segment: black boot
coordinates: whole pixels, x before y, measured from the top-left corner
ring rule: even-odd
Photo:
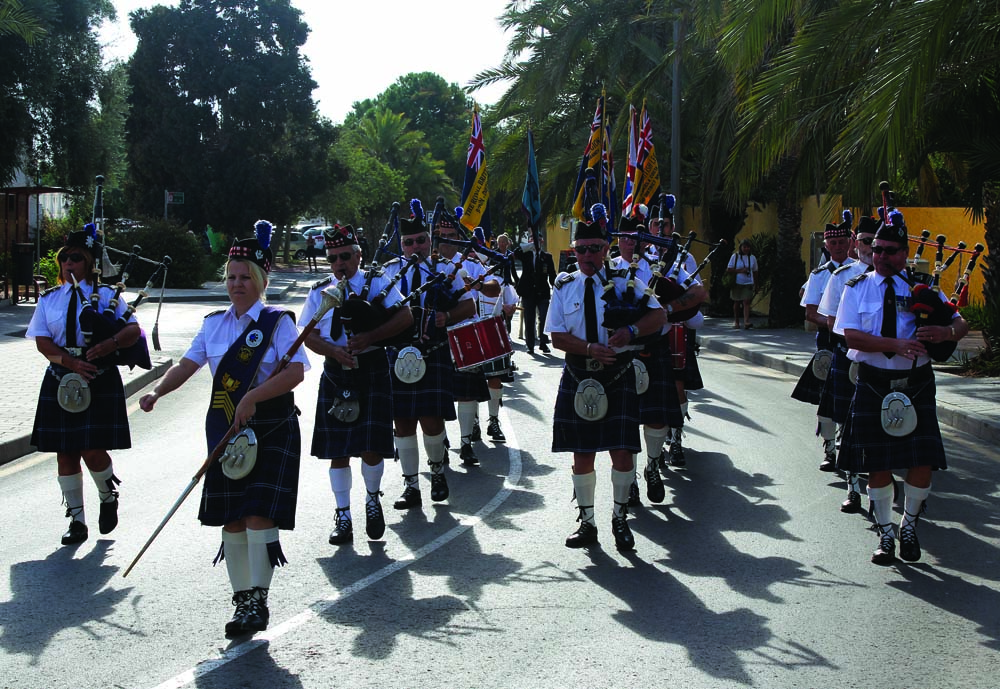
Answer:
[[[244,631],[248,633],[263,631],[267,629],[269,618],[269,612],[267,604],[268,593],[269,589],[260,587],[254,587],[250,592],[248,606],[248,610],[244,619]]]
[[[227,638],[232,638],[246,633],[246,627],[245,622],[249,607],[252,590],[246,590],[238,591],[233,594],[232,602],[236,609],[232,618],[225,626],[225,634]]]
[[[597,544],[598,542],[598,528],[591,522],[586,520],[585,516],[586,510],[594,508],[591,506],[582,506],[578,505],[579,513],[577,521],[582,522],[576,531],[566,538],[565,543],[566,547],[573,548],[580,548]]]
[[[86,541],[89,535],[88,528],[85,524],[76,520],[75,516],[83,510],[82,506],[77,507],[67,507],[65,516],[71,519],[68,529],[62,536],[61,541],[61,545],[73,545]]]
[[[103,495],[100,505],[99,519],[98,523],[99,527],[99,531],[102,535],[110,533],[118,526],[118,520],[119,492],[113,489],[122,482],[116,476],[112,475],[107,481],[108,494],[110,492],[110,499],[105,499]]]
[[[381,491],[375,492],[367,492],[366,507],[366,533],[369,539],[376,540],[382,538],[386,527],[383,510],[380,501]]]
[[[328,541],[331,545],[338,545],[353,542],[353,524],[351,519],[347,515],[349,507],[335,509],[335,525],[333,531],[330,533]]]
[[[421,494],[416,482],[416,475],[408,476],[404,475],[404,490],[402,494],[394,503],[394,508],[398,510],[403,510],[420,506],[422,502]],[[414,479],[412,485],[409,479]]]
[[[448,499],[450,492],[442,463],[438,462],[427,462],[431,470],[431,499],[435,502],[440,502]]]
[[[635,548],[635,542],[634,537],[627,522],[628,510],[628,504],[615,502],[615,508],[612,520],[612,532],[614,536],[617,549],[620,551],[633,551]]]

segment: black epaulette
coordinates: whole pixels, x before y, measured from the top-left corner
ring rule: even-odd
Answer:
[[[816,275],[828,270],[831,270],[832,262],[829,261],[822,264],[816,268],[811,271],[811,274]]]
[[[221,315],[225,313],[226,313],[227,309],[220,309],[209,313],[204,316],[204,319],[206,319],[213,316]]]
[[[847,287],[853,287],[873,273],[867,272],[858,275],[852,278],[845,283]]]
[[[555,285],[555,289],[561,289],[564,285],[568,284],[574,280],[576,276],[574,273],[570,273],[562,273],[556,278]]]
[[[318,281],[312,285],[310,289],[313,290],[320,289],[330,284],[333,280],[333,276],[329,275],[324,279]]]
[[[854,265],[853,263],[845,263],[832,272],[835,275],[840,273]]]
[[[44,297],[60,289],[63,285],[57,285],[50,287],[45,290],[41,293],[41,297]]]

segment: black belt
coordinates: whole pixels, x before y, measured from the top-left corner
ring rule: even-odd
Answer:
[[[566,363],[575,368],[590,372],[597,372],[601,371],[611,373],[617,371],[618,369],[631,363],[633,356],[632,351],[616,355],[616,363],[607,365],[595,359],[582,355],[571,354],[567,353],[565,356]]]
[[[933,379],[933,369],[929,363],[914,369],[903,369],[899,370],[879,368],[865,363],[859,363],[859,381],[870,385],[883,387],[892,390],[901,390],[921,384]]]
[[[267,415],[275,415],[284,412],[290,412],[294,407],[294,393],[290,391],[279,396],[256,403],[256,414]]]

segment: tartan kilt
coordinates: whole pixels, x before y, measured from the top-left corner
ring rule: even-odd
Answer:
[[[113,450],[131,448],[131,441],[123,383],[117,367],[112,367],[88,383],[92,398],[89,408],[83,412],[75,413],[67,412],[60,407],[57,400],[59,381],[52,372],[62,375],[72,372],[68,369],[52,363],[45,371],[41,385],[31,438],[31,443],[41,452],[74,452],[93,449]]]
[[[413,384],[404,383],[392,374],[393,418],[437,417],[452,421],[457,418],[454,404],[453,385],[454,368],[448,348],[446,344],[423,356],[426,363],[426,372],[421,380]],[[397,348],[387,349],[388,361],[391,369],[395,363],[398,353]]]
[[[791,394],[791,398],[817,406],[820,402],[824,381],[818,378],[813,371],[813,364],[816,354],[814,354],[805,368]]]
[[[566,363],[560,381],[555,405],[552,452],[595,452],[624,449],[637,453],[641,450],[638,409],[638,396],[635,391],[635,377],[631,366],[613,383],[605,383],[619,372],[598,378],[580,368],[574,368],[577,379],[582,380],[593,376],[604,385],[609,402],[607,415],[599,422],[587,421],[579,417],[574,410],[574,401],[577,385]]]
[[[696,354],[696,330],[685,327],[685,337],[687,350],[683,375],[685,390],[690,391],[703,389],[704,387]]]
[[[358,356],[360,368],[346,371],[335,361],[326,363],[320,381],[311,450],[313,456],[324,459],[359,457],[364,452],[373,452],[384,458],[392,457],[394,452],[392,413],[392,379],[384,350],[380,349]],[[337,387],[350,389],[359,401],[360,407],[359,419],[352,423],[343,423],[327,412],[334,402],[334,394]]]
[[[228,479],[222,472],[221,463],[214,461],[205,474],[198,518],[204,526],[220,526],[251,516],[273,519],[278,529],[294,530],[298,487],[301,442],[298,419],[299,411],[294,405],[292,393],[276,398],[282,402],[272,404],[262,403],[257,405],[257,412],[250,424],[258,440],[258,452],[256,462],[250,474],[239,480]]]
[[[914,432],[907,436],[898,438],[886,434],[881,425],[881,406],[883,397],[891,391],[888,385],[872,381],[866,384],[864,366],[861,371],[846,423],[837,462],[838,469],[855,473],[899,470],[928,465],[935,469],[946,469],[947,465],[936,412],[936,389],[933,373],[927,364],[927,371],[913,388],[903,390],[911,399],[917,414],[918,422]]]
[[[477,402],[485,402],[490,399],[489,390],[486,378],[481,368],[478,368],[470,371],[460,371],[456,370],[453,376],[453,394],[455,400],[473,400]]]
[[[849,372],[851,362],[844,351],[837,346],[834,350],[834,360],[822,390],[817,416],[827,417],[839,424],[845,423],[848,416],[850,404],[854,394],[855,385],[850,381]]]
[[[639,419],[641,424],[666,424],[671,427],[681,427],[683,423],[675,381],[675,375],[672,364],[669,344],[666,339],[661,337],[649,345],[643,354],[650,354],[647,356],[641,355],[637,358],[646,366],[649,379],[649,388],[644,394],[638,395]]]

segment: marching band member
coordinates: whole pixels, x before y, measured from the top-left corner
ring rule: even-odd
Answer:
[[[847,356],[848,348],[843,336],[833,332],[836,315],[846,283],[858,275],[872,270],[872,244],[878,224],[877,220],[869,216],[863,216],[857,225],[854,240],[858,260],[846,263],[836,270],[830,277],[817,309],[818,313],[827,317],[827,326],[830,333],[830,343],[834,358],[823,386],[818,411],[819,418],[828,417],[842,429],[846,421],[851,399],[854,393],[854,384],[849,376],[850,362]],[[839,508],[846,513],[861,512],[861,497],[858,473],[849,473],[848,477],[848,495]]]
[[[127,325],[114,335],[99,342],[87,344],[79,316],[85,308],[107,309],[113,294],[112,289],[93,280],[95,253],[100,257],[101,247],[93,223],[83,230],[71,233],[57,255],[59,267],[58,286],[43,293],[28,325],[26,337],[35,339],[37,349],[50,363],[43,378],[30,442],[40,451],[56,453],[58,479],[70,521],[68,529],[61,539],[63,545],[77,544],[89,538],[84,506],[81,461],[86,465],[97,487],[100,501],[99,528],[101,534],[111,533],[118,524],[118,483],[108,450],[131,448],[124,387],[116,365],[98,367],[95,362],[137,342],[140,336],[139,326],[130,315]],[[115,310],[117,317],[125,314],[128,305],[122,299]],[[97,307],[93,306],[92,295],[97,295]]]
[[[212,402],[206,418],[206,442],[210,452],[231,428],[250,428],[257,440],[257,458],[249,474],[241,478],[228,477],[221,462],[212,462],[205,475],[198,518],[204,526],[222,526],[222,545],[215,561],[225,560],[233,592],[234,616],[225,626],[227,638],[266,629],[269,621],[268,594],[275,566],[287,564],[279,542],[279,529],[291,530],[295,525],[300,453],[298,414],[292,390],[301,382],[309,364],[305,351],[295,351],[287,367],[271,376],[298,337],[293,313],[263,305],[272,258],[270,247],[271,223],[261,220],[255,224],[256,237],[233,242],[225,269],[229,308],[208,314],[187,352],[164,376],[151,393],[142,397],[139,404],[146,413],[153,410],[159,399],[180,387],[207,362],[213,377]]]
[[[935,382],[927,347],[943,341],[958,341],[968,333],[968,323],[955,311],[948,325],[919,325],[911,308],[910,286],[902,276],[909,253],[907,230],[900,213],[880,225],[873,244],[874,272],[863,273],[847,283],[837,313],[834,332],[846,337],[849,358],[860,363],[857,382],[836,466],[846,472],[869,472],[868,493],[880,541],[870,560],[877,565],[889,565],[895,561],[895,536],[892,523],[893,471],[905,470],[904,511],[899,528],[900,556],[905,561],[918,561],[922,554],[915,527],[930,488],[932,469],[945,469],[947,465],[936,413]]]
[[[666,317],[655,298],[650,298],[647,311],[632,324],[609,332],[602,324],[606,312],[604,299],[598,297],[608,282],[619,300],[626,290],[626,277],[608,274],[604,263],[609,251],[605,231],[598,222],[577,222],[574,245],[579,271],[572,273],[561,273],[557,279],[545,327],[551,335],[553,345],[567,354],[555,405],[552,451],[573,453],[573,484],[579,512],[580,527],[566,539],[566,547],[577,548],[597,543],[597,529],[594,516],[594,500],[596,489],[595,458],[598,451],[607,451],[611,454],[613,495],[612,532],[619,550],[634,550],[634,538],[627,522],[629,493],[634,473],[633,453],[640,451],[638,406],[631,354],[627,349],[638,337],[655,333],[663,327]],[[635,291],[641,295],[647,285],[636,280]]]
[[[329,544],[338,545],[353,541],[353,523],[350,505],[352,482],[350,457],[361,457],[361,473],[366,489],[365,515],[367,536],[374,540],[383,537],[386,522],[380,500],[385,458],[393,457],[392,424],[392,383],[384,347],[380,342],[399,334],[412,323],[411,311],[402,307],[373,329],[362,332],[346,308],[335,308],[324,315],[307,337],[305,346],[326,358],[319,388],[311,452],[314,456],[330,460],[329,479],[335,502],[335,526],[329,537]],[[369,302],[389,286],[388,293],[378,306],[389,310],[402,299],[398,289],[379,273],[359,270],[363,257],[354,227],[347,225],[326,233],[326,254],[332,270],[332,275],[313,286],[299,320],[300,327],[308,324],[320,307],[323,290],[330,285],[343,286],[346,299],[358,299]]]
[[[415,313],[416,339],[407,346],[389,353],[395,377],[393,383],[393,415],[396,448],[404,481],[404,491],[393,507],[402,510],[421,505],[422,501],[418,483],[419,457],[417,423],[424,434],[424,445],[431,471],[431,498],[436,502],[446,500],[450,494],[444,470],[445,454],[445,421],[456,419],[452,380],[454,369],[447,346],[446,327],[472,317],[475,306],[470,292],[462,293],[456,304],[448,297],[464,291],[464,280],[457,273],[450,281],[420,295],[419,311]],[[428,280],[434,279],[445,266],[439,266],[436,255],[431,258],[431,240],[419,200],[411,202],[413,217],[399,220],[403,258],[388,262],[384,267],[388,278],[402,272],[401,291],[404,297]]]
[[[831,336],[826,316],[818,313],[818,307],[831,276],[840,266],[854,262],[849,256],[853,243],[851,230],[852,218],[850,211],[844,210],[842,223],[838,225],[827,223],[824,233],[824,245],[831,258],[812,271],[807,282],[801,304],[806,310],[806,320],[817,326],[816,345],[817,352],[804,371],[791,395],[795,399],[819,406],[824,382],[814,371],[818,357],[830,358]],[[822,438],[824,458],[819,467],[821,471],[834,471],[836,467],[836,423],[830,418],[821,414],[818,417],[816,434]]]

